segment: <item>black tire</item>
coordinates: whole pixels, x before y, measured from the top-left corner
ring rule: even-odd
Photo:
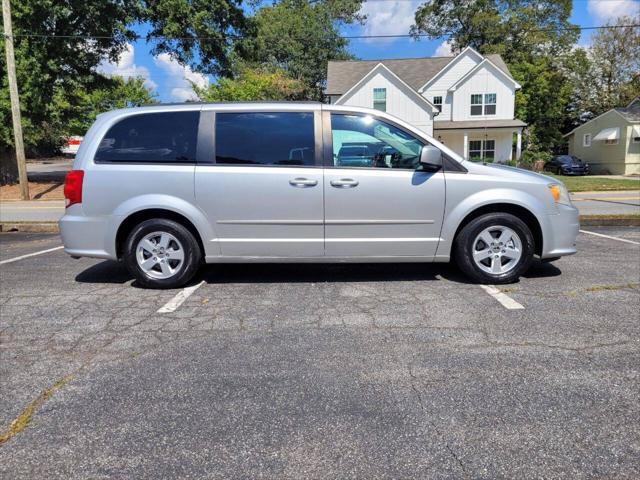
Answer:
[[[146,288],[165,289],[182,287],[194,277],[202,263],[202,252],[196,239],[190,231],[178,222],[171,220],[159,218],[146,220],[134,227],[126,239],[123,256],[123,261],[127,269],[136,279],[139,284]],[[164,232],[171,235],[180,242],[183,252],[182,264],[174,275],[168,278],[155,278],[144,271],[138,263],[136,249],[140,241],[146,236],[155,232]]]
[[[475,282],[485,284],[502,284],[515,282],[524,273],[528,270],[532,262],[535,249],[534,239],[530,229],[524,222],[512,214],[504,213],[488,213],[472,220],[459,232],[454,242],[454,257],[461,271]],[[475,262],[473,258],[473,252],[475,248],[474,241],[482,231],[493,226],[499,226],[506,227],[514,231],[518,236],[522,245],[522,253],[520,258],[510,271],[500,274],[491,274],[481,269]]]

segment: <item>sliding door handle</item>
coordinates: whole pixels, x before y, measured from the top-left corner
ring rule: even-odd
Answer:
[[[316,186],[318,182],[319,181],[305,178],[294,178],[296,179],[291,179],[289,182],[292,186],[301,188],[310,187]]]
[[[359,182],[356,180],[348,178],[342,178],[344,179],[330,181],[330,183],[333,187],[340,188],[352,188],[358,186]]]

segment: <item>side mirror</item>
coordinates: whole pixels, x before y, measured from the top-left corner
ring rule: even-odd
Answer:
[[[431,145],[427,145],[422,147],[420,158],[420,164],[422,165],[430,170],[436,170],[442,167],[442,153],[439,149]]]

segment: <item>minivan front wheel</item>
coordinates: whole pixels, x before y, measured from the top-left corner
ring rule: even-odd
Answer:
[[[471,221],[460,231],[455,243],[455,257],[460,268],[467,276],[480,283],[498,284],[514,282],[530,267],[534,253],[534,240],[530,229],[523,221],[513,215],[505,213],[490,213],[481,216]]]
[[[131,231],[126,241],[123,258],[126,267],[142,286],[152,288],[176,288],[182,286],[193,278],[201,263],[202,257],[198,243],[191,232],[181,224],[167,219],[150,219],[139,224]]]

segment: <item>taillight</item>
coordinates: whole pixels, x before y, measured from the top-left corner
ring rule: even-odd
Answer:
[[[84,172],[83,170],[72,170],[67,173],[65,180],[64,189],[65,203],[65,207],[68,207],[74,204],[82,202],[82,192]]]
[[[71,146],[72,145],[80,145],[81,141],[80,139],[70,138],[72,139],[69,139],[67,144]]]

